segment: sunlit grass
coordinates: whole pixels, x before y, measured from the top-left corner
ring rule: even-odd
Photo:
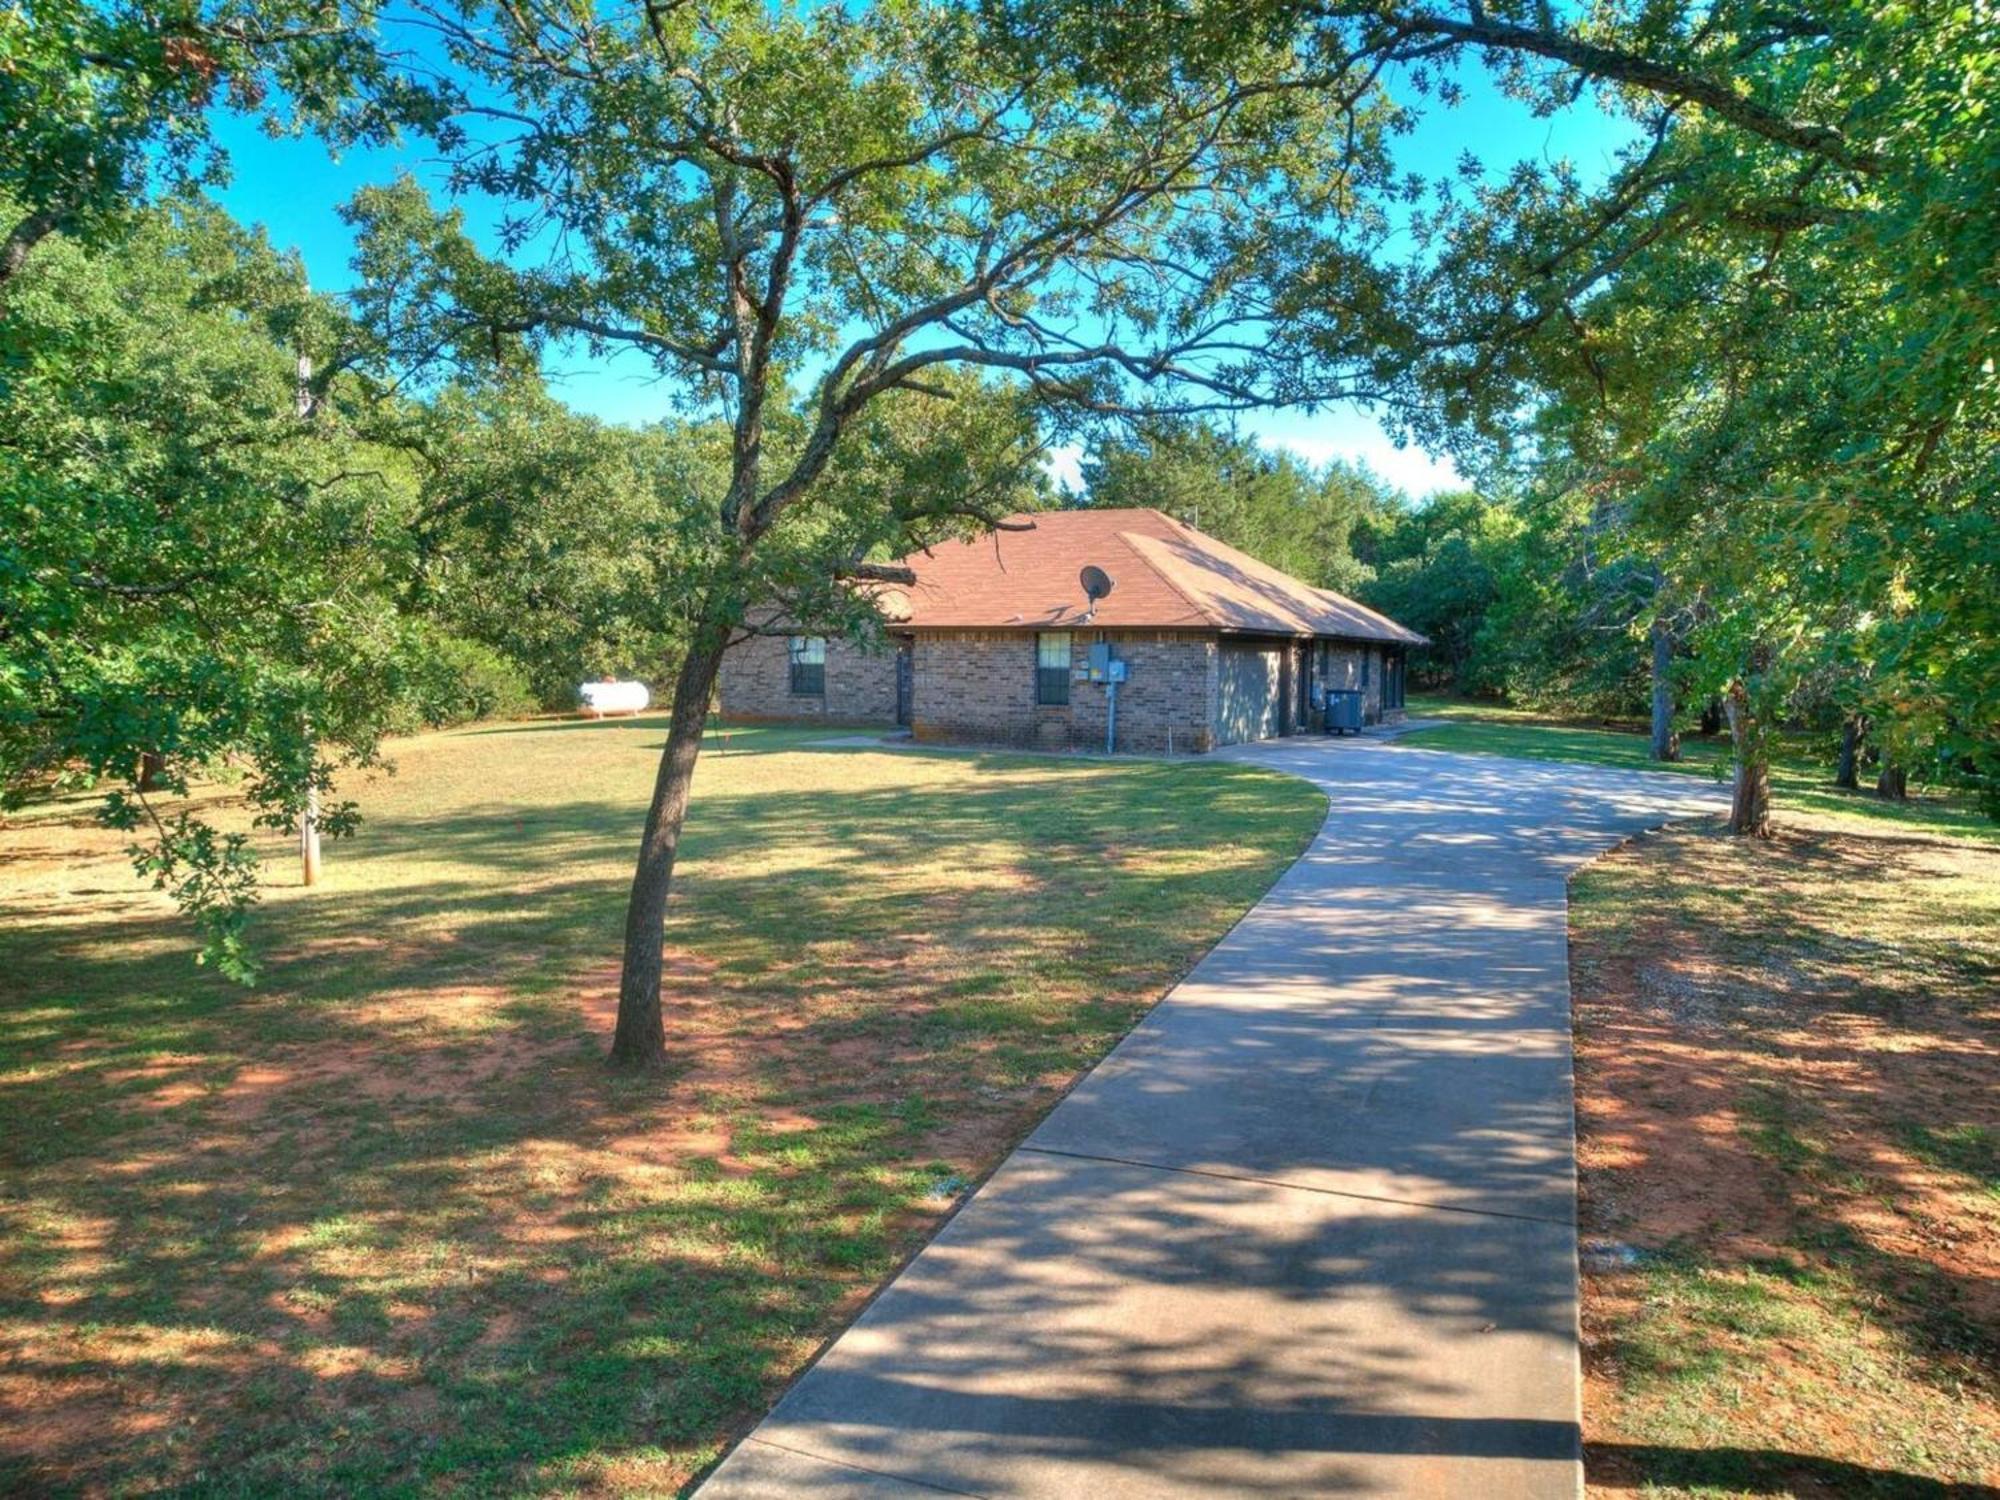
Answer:
[[[1407,743],[1432,749],[1544,761],[1574,762],[1642,770],[1669,771],[1723,781],[1731,771],[1729,737],[1684,736],[1680,761],[1665,763],[1651,759],[1649,736],[1630,728],[1552,721],[1525,710],[1487,702],[1412,695],[1407,706],[1410,717],[1445,721],[1405,736]],[[1968,796],[1914,785],[1912,797],[1902,803],[1878,798],[1870,790],[1846,791],[1833,785],[1833,746],[1796,737],[1782,739],[1772,770],[1773,805],[1778,814],[1798,809],[1862,822],[1893,824],[2000,842],[2000,826],[1979,811]]]
[[[1266,888],[1317,829],[1325,802],[1304,783],[1232,764],[1161,764],[815,748],[813,730],[738,729],[703,756],[669,930],[669,1075],[636,1079],[604,1070],[624,899],[663,724],[647,719],[461,730],[397,746],[397,774],[354,787],[368,817],[356,841],[329,846],[323,885],[299,889],[283,840],[266,840],[273,880],[254,927],[267,975],[248,993],[193,967],[191,934],[77,803],[37,810],[0,834],[0,1170],[0,1491],[181,1489],[202,1493],[673,1492],[701,1469],[995,1160]]]

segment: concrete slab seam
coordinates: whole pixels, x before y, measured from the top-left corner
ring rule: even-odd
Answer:
[[[1016,1148],[1016,1154],[1033,1154],[1132,1167],[1153,1171],[1280,1188],[1285,1190],[1414,1209],[1543,1224],[1559,1227],[1574,1227],[1574,1218],[1559,1218],[1428,1202],[1422,1200],[1361,1193],[1294,1182],[1270,1177],[1158,1163],[1138,1159],[1081,1152],[1025,1144]]]
[[[992,1500],[989,1496],[976,1492],[952,1488],[890,1472],[819,1454],[752,1434],[744,1439],[745,1444],[754,1444],[784,1452],[835,1468],[886,1479],[911,1487],[941,1494],[962,1497],[966,1500]]]

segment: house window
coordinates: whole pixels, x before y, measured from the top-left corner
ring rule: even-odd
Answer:
[[[1039,633],[1036,637],[1036,701],[1038,705],[1064,705],[1068,704],[1071,664],[1071,635],[1067,632]]]
[[[825,696],[825,659],[826,643],[823,637],[793,636],[788,638],[789,688],[791,693],[796,695]]]

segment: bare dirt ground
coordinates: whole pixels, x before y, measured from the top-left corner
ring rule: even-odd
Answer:
[[[1772,842],[1731,840],[1714,825],[1683,826],[1631,842],[1581,874],[1572,889],[1572,976],[1576,1006],[1588,1479],[1593,1495],[1975,1495],[2000,1482],[2000,853],[1991,846],[1795,813]]]

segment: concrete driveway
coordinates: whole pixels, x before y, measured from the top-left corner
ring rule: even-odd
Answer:
[[[1241,747],[1229,756],[1307,777],[1330,794],[1330,814],[1312,847],[1237,927],[1049,1117],[701,1488],[708,1500],[755,1496],[1194,1496],[1236,1495],[1569,1496],[1580,1489],[1574,1165],[1565,882],[1576,866],[1636,830],[1724,807],[1720,790],[1697,778],[1461,756],[1378,742],[1309,740]]]

